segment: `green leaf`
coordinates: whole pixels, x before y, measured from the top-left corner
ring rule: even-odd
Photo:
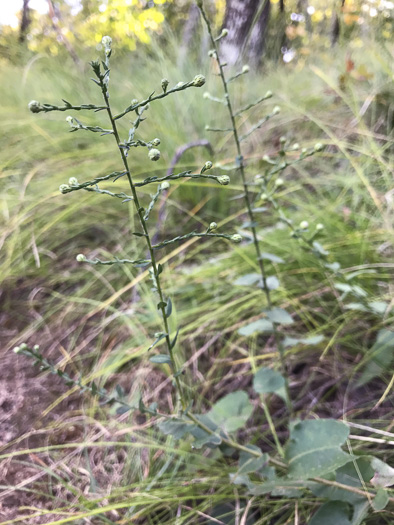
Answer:
[[[267,286],[269,290],[275,290],[280,287],[280,283],[277,277],[275,276],[268,276],[266,280]]]
[[[171,364],[171,360],[170,356],[162,354],[160,354],[150,357],[149,361],[153,363],[162,364]]]
[[[233,432],[244,426],[246,422],[249,418],[253,411],[253,407],[245,391],[237,391],[227,395],[216,403],[208,414],[209,418],[213,421],[226,432]]]
[[[273,370],[269,368],[260,368],[256,373],[254,377],[253,383],[253,387],[256,392],[260,394],[275,393],[281,397],[286,400],[285,380],[283,376],[277,371]]]
[[[255,446],[249,445],[247,447],[254,451],[259,452],[262,456],[257,457],[246,452],[242,451],[239,457],[239,465],[237,475],[241,475],[256,472],[266,464],[267,464],[269,459],[268,454],[263,454],[260,448]]]
[[[146,236],[144,233],[136,232],[131,233],[135,236],[139,237],[143,237]]]
[[[315,335],[317,336],[312,336],[308,338],[298,338],[286,337],[283,341],[283,346],[287,348],[287,347],[291,347],[296,345],[298,344],[311,345],[315,345],[319,343],[324,340],[324,336],[322,335]]]
[[[308,525],[352,525],[349,519],[350,510],[349,505],[344,502],[338,501],[331,501],[323,504],[308,523]]]
[[[389,497],[387,492],[384,488],[380,487],[377,492],[375,497],[372,503],[372,507],[373,507],[375,511],[380,511],[384,509],[387,505],[389,501]]]
[[[168,319],[171,315],[172,311],[172,302],[170,298],[167,299],[167,304],[165,314],[166,312],[166,316]]]
[[[272,262],[278,263],[282,263],[286,262],[280,257],[274,254],[263,252],[261,255],[260,259],[263,260],[268,260]]]
[[[261,281],[261,275],[257,273],[250,273],[245,275],[238,278],[234,283],[234,285],[245,286],[249,286],[255,284],[260,281]]]
[[[249,336],[257,332],[259,333],[264,332],[269,332],[273,331],[273,324],[269,321],[265,319],[260,319],[242,327],[242,328],[238,329],[238,333],[241,335],[245,336]]]
[[[171,349],[173,349],[175,347],[177,340],[179,332],[179,329],[177,329],[176,333],[170,344],[171,345]]]
[[[190,432],[190,430],[193,425],[188,424],[184,421],[179,419],[167,419],[158,423],[158,429],[166,435],[172,435],[176,439],[180,439]]]
[[[219,427],[206,415],[194,415],[197,419],[211,430],[215,432],[215,434],[211,434],[205,431],[196,425],[192,425],[190,428],[190,432],[195,439],[193,444],[194,448],[199,449],[203,446],[206,445],[211,448],[215,448],[221,444],[222,440],[221,436],[217,432]]]
[[[270,320],[274,323],[280,324],[289,325],[294,323],[294,321],[290,315],[287,311],[281,308],[274,308],[271,310],[269,310],[265,312],[269,320]]]
[[[373,458],[371,461],[371,466],[374,470],[375,473],[371,481],[372,484],[378,487],[386,487],[394,485],[394,468],[391,467],[386,463],[382,461],[377,458]]]
[[[166,308],[167,304],[166,302],[162,301],[157,304],[157,309],[159,310],[163,308]]]
[[[163,271],[163,267],[162,264],[159,263],[157,267],[157,273],[158,277]]]
[[[306,479],[317,476],[321,476],[337,469],[346,463],[352,460],[352,456],[342,451],[340,447],[346,440],[349,434],[349,429],[344,423],[330,419],[318,419],[301,421],[294,424],[291,429],[289,441],[286,448],[286,457],[289,467],[288,475],[293,478],[300,479]]]
[[[368,352],[369,356],[369,360],[355,386],[362,386],[381,374],[389,368],[394,357],[394,332],[386,329],[382,329],[378,333],[376,342]]]

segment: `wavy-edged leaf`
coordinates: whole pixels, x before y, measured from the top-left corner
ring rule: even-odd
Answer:
[[[294,321],[289,313],[285,310],[281,308],[275,307],[277,308],[272,308],[272,309],[265,312],[268,319],[274,323],[286,325],[289,325],[294,323]]]
[[[352,525],[350,519],[350,508],[348,504],[344,502],[338,501],[331,501],[322,505],[314,515],[307,525]]]
[[[287,398],[286,394],[285,383],[285,379],[280,372],[273,370],[269,368],[263,367],[258,370],[254,376],[253,383],[253,387],[256,392],[260,394],[274,393],[278,395],[285,400]]]
[[[225,396],[216,403],[208,414],[208,417],[226,432],[233,432],[244,426],[246,422],[249,418],[253,411],[253,407],[246,392],[242,391],[236,391]]]
[[[242,327],[238,331],[239,335],[248,336],[255,334],[253,333],[272,332],[273,330],[273,323],[265,319],[260,319]]]

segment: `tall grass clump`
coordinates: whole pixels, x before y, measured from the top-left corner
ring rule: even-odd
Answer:
[[[160,325],[144,347],[151,363],[164,367],[170,377],[171,395],[165,404],[160,397],[147,406],[141,397],[131,404],[120,385],[109,391],[94,380],[78,377],[49,360],[37,345],[20,344],[14,351],[32,358],[41,369],[61,377],[67,384],[95,397],[101,407],[115,407],[119,416],[135,411],[149,427],[154,426],[160,433],[152,432],[140,442],[117,442],[116,447],[144,447],[152,454],[151,463],[165,451],[165,460],[142,492],[133,481],[95,501],[80,497],[72,516],[53,523],[91,519],[103,523],[286,523],[293,522],[325,525],[333,522],[355,525],[361,524],[371,510],[382,511],[393,499],[388,488],[394,482],[394,470],[383,461],[352,447],[349,440],[350,428],[345,422],[332,419],[296,419],[285,352],[299,344],[312,345],[322,342],[322,335],[287,336],[286,328],[295,322],[287,310],[276,305],[272,294],[279,286],[278,279],[267,271],[267,264],[285,264],[279,255],[264,251],[258,231],[258,218],[269,205],[300,245],[295,247],[318,259],[323,271],[333,274],[331,292],[339,291],[358,298],[357,308],[373,313],[383,308],[371,301],[351,279],[343,279],[338,262],[329,260],[329,253],[319,242],[325,225],[304,219],[295,224],[280,202],[280,193],[286,184],[281,175],[287,167],[296,165],[322,151],[324,147],[319,143],[298,153],[300,146],[281,136],[278,155],[264,156],[264,170],[250,182],[243,147],[247,138],[281,111],[277,106],[242,133],[236,119],[273,96],[270,91],[237,111],[228,86],[249,71],[247,65],[234,75],[227,77],[217,44],[226,34],[225,30],[216,38],[201,0],[199,5],[208,30],[212,46],[211,57],[216,60],[223,91],[223,99],[208,94],[204,97],[227,108],[230,125],[222,130],[213,123],[208,128],[214,133],[231,133],[236,151],[234,173],[239,176],[248,221],[237,229],[249,231],[257,272],[241,275],[233,285],[256,287],[263,300],[263,317],[238,327],[238,335],[272,334],[280,366],[252,368],[252,388],[240,388],[221,396],[204,411],[197,406],[198,386],[188,382],[188,367],[180,361],[182,338],[180,327],[172,324],[176,303],[164,286],[163,278],[168,270],[158,257],[159,250],[183,241],[217,238],[235,244],[243,255],[243,237],[238,233],[220,233],[217,222],[211,221],[204,231],[180,231],[178,236],[155,242],[149,223],[173,181],[200,179],[228,187],[231,177],[222,173],[215,175],[212,162],[208,160],[197,173],[187,170],[176,174],[152,175],[139,181],[133,173],[131,160],[136,147],[147,152],[147,162],[156,162],[161,158],[160,143],[165,137],[142,140],[140,133],[145,117],[153,112],[156,101],[206,83],[202,74],[169,88],[168,79],[162,79],[160,94],[153,93],[141,100],[134,99],[123,111],[116,113],[111,102],[109,85],[110,77],[111,37],[103,37],[105,60],[91,62],[95,82],[102,95],[102,104],[87,103],[75,105],[65,100],[61,106],[31,100],[29,108],[33,113],[68,112],[106,113],[108,124],[85,123],[71,114],[66,119],[72,133],[88,132],[113,139],[120,166],[118,170],[82,181],[74,176],[58,188],[63,195],[78,191],[98,194],[133,206],[136,227],[132,233],[139,243],[137,255],[103,258],[80,253],[75,256],[79,263],[94,266],[131,267],[135,273],[148,270],[152,289],[142,288],[159,313]],[[374,351],[380,359],[392,350],[391,331],[381,330]],[[280,419],[275,420],[270,413],[273,398],[286,406]],[[114,183],[127,180],[127,192],[102,188],[101,183],[108,181]],[[124,138],[119,122],[127,115],[134,115],[132,124]],[[256,406],[261,408],[270,432],[260,433],[261,415],[256,415]],[[216,311],[199,312],[195,328],[202,324],[204,316],[216,316]],[[148,202],[141,190],[153,186],[154,191]],[[178,279],[174,278],[171,290],[175,295]],[[370,367],[363,372],[370,376],[375,373]]]

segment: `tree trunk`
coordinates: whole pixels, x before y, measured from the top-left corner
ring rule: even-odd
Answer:
[[[29,10],[29,1],[31,0],[23,0],[22,14],[19,33],[19,40],[22,44],[25,41],[27,29],[31,22]]]
[[[261,60],[264,44],[265,36],[270,14],[270,0],[227,0],[223,27],[228,30],[228,36],[222,40],[221,50],[224,60],[230,65],[236,64],[241,58],[245,58],[254,65],[258,65]]]

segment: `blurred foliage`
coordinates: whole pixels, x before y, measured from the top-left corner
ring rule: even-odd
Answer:
[[[177,41],[184,31],[189,18],[192,0],[84,0],[72,5],[65,0],[53,1],[55,20],[30,9],[29,14],[31,20],[24,45],[19,44],[19,27],[0,26],[0,57],[16,62],[27,53],[42,53],[54,56],[68,53],[61,40],[65,38],[76,51],[87,47],[100,49],[102,36],[110,33],[118,50],[133,51],[141,44],[147,46],[172,44],[174,33]],[[268,58],[282,58],[285,63],[293,61],[301,62],[312,53],[317,54],[329,48],[336,42],[349,46],[349,50],[362,48],[368,40],[391,41],[394,27],[394,2],[390,0],[345,0],[343,7],[340,1],[328,3],[323,0],[285,0],[284,12],[280,10],[279,0],[271,0],[271,11],[265,53]],[[206,4],[211,10],[211,15],[219,28],[222,22],[226,5],[226,0],[206,0]]]

